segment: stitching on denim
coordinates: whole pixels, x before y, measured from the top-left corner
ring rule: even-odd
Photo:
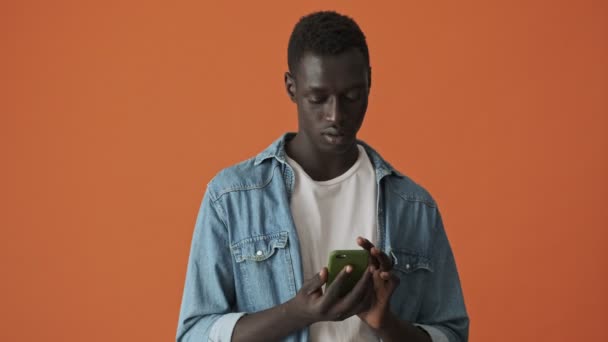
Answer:
[[[222,236],[222,238],[224,245],[229,246],[229,242],[228,235],[229,235],[227,222],[226,221],[224,217],[225,213],[223,209],[220,204],[212,201],[211,204],[215,211],[219,219],[222,223],[224,227],[226,235],[227,236]]]
[[[294,296],[296,295],[296,291],[295,276],[293,267],[293,263],[291,259],[291,254],[290,247],[287,241],[285,248],[285,259],[287,270],[288,281],[289,281],[291,295]]]
[[[428,206],[428,207],[435,208],[437,206],[435,202],[417,195],[414,193],[403,193],[396,190],[392,187],[391,186],[391,191],[396,194],[398,195],[405,200],[411,202],[417,202],[422,203]]]
[[[432,272],[434,271],[433,262],[431,257],[426,254],[415,251],[410,249],[400,248],[391,249],[390,253],[395,259],[395,263],[394,268],[407,274],[419,269],[426,269]],[[405,263],[410,264],[412,268],[411,269],[407,269],[402,266]],[[400,261],[396,254],[401,254],[402,258]],[[409,262],[403,261],[405,260],[409,260]]]
[[[288,232],[286,231],[281,231],[273,233],[253,236],[248,237],[232,244],[230,248],[238,248],[242,246],[240,245],[248,244],[252,242],[260,241],[265,240],[272,240],[278,237],[285,241],[281,241],[286,244],[286,243],[288,236]]]
[[[257,261],[263,261],[270,258],[280,250],[289,251],[288,244],[288,234],[285,230],[280,232],[264,235],[260,235],[244,239],[231,245],[230,248],[237,262],[240,263],[246,260]],[[265,241],[265,245],[264,248],[266,252],[270,247],[270,252],[267,254],[259,256],[256,254],[252,255],[248,253],[243,253],[244,246],[249,246],[259,241]]]
[[[217,197],[213,200],[215,201],[219,200],[222,196],[228,193],[238,191],[246,191],[260,189],[264,188],[269,185],[274,177],[275,169],[280,166],[278,164],[274,166],[270,172],[270,178],[261,184],[245,185],[234,185],[228,188],[223,189],[218,192]]]

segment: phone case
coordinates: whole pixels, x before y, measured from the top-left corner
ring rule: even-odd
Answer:
[[[352,290],[358,281],[363,275],[367,268],[369,259],[369,253],[365,250],[335,250],[330,253],[328,264],[328,270],[329,272],[326,290],[332,283],[341,270],[347,265],[351,265],[353,268],[351,275],[346,279],[340,291],[340,295],[343,296]]]

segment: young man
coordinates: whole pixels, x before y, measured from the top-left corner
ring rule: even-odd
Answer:
[[[435,202],[424,189],[396,170],[369,146],[356,138],[366,112],[371,82],[369,55],[364,35],[352,19],[334,12],[317,12],[302,18],[291,33],[288,50],[289,71],[284,76],[288,96],[297,106],[299,128],[297,134],[286,133],[257,156],[222,171],[208,184],[194,232],[176,341],[435,341],[467,341],[469,322],[453,255]],[[342,297],[339,291],[353,271],[353,266],[346,266],[330,286],[323,287],[329,277],[326,262],[331,250],[363,248],[369,252],[370,265],[352,290]]]

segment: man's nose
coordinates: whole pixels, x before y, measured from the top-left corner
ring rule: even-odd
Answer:
[[[337,97],[333,96],[332,96],[329,100],[327,104],[326,117],[325,117],[327,121],[332,122],[340,122],[343,118],[343,110],[341,106],[341,102]]]

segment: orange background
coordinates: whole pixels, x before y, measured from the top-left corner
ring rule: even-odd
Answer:
[[[1,229],[0,341],[169,341],[174,339],[192,232],[205,185],[218,170],[259,152],[284,131],[296,129],[296,113],[283,88],[287,40],[298,17],[317,9],[336,9],[356,18],[368,37],[374,78],[367,119],[360,135],[397,167],[427,188],[439,202],[456,257],[472,322],[471,341],[608,341],[605,310],[608,303],[608,226],[608,3],[604,1],[359,1],[310,2],[271,1],[166,1],[5,1],[0,2],[0,225]]]

